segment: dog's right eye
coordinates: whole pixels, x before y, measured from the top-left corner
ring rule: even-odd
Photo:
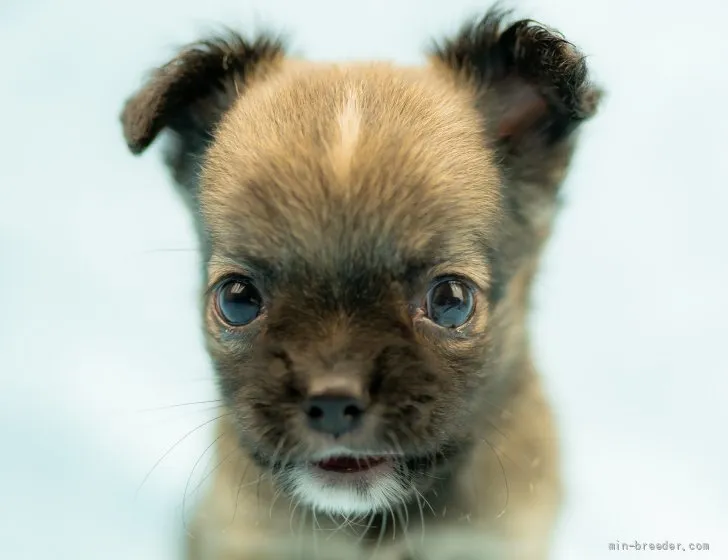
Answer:
[[[445,328],[457,328],[466,323],[472,315],[475,307],[475,300],[472,289],[463,281],[453,278],[444,278],[435,283],[428,292],[426,300],[426,311],[429,318],[436,324]]]
[[[217,287],[215,297],[216,309],[221,319],[230,326],[242,326],[251,322],[260,314],[262,307],[262,298],[259,291],[247,277],[234,277],[224,281]]]

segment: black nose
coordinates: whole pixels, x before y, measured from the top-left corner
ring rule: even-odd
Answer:
[[[308,416],[309,424],[312,429],[337,437],[354,429],[358,426],[365,411],[363,403],[354,397],[324,395],[310,398],[304,403],[304,410]]]

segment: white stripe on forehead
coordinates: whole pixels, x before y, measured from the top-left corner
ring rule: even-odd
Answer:
[[[343,104],[337,115],[336,138],[332,140],[332,144],[329,152],[334,172],[339,180],[346,180],[349,176],[351,161],[356,148],[361,130],[361,116],[356,93],[353,88],[349,88],[344,97]]]

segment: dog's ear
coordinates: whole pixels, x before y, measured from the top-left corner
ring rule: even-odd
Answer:
[[[168,63],[153,71],[145,83],[125,104],[121,117],[125,140],[132,153],[139,154],[146,150],[160,133],[166,129],[174,133],[175,138],[167,154],[167,161],[180,184],[187,181],[191,167],[204,151],[218,122],[243,90],[251,76],[263,67],[274,63],[284,55],[282,39],[264,36],[250,42],[230,31],[226,36],[198,42],[185,47]]]
[[[431,55],[475,86],[478,91],[478,101],[490,139],[505,159],[519,155],[537,158],[544,156],[550,147],[569,137],[579,124],[595,113],[601,94],[601,90],[590,83],[586,63],[579,51],[559,34],[530,20],[519,20],[507,26],[508,13],[496,9],[489,12],[481,19],[463,26],[455,36],[433,46]]]

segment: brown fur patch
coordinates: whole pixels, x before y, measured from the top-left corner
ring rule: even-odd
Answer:
[[[294,253],[287,258],[317,259],[316,267],[351,258],[354,251],[368,251],[373,258],[416,259],[428,253],[429,244],[441,242],[454,217],[464,221],[462,231],[469,237],[485,238],[496,213],[499,194],[498,173],[483,146],[483,130],[469,96],[447,82],[419,69],[399,69],[384,65],[352,67],[309,67],[302,73],[296,63],[265,80],[232,108],[220,126],[219,141],[211,147],[202,177],[202,210],[214,245],[221,254],[248,254],[253,258],[267,258],[280,249]],[[326,156],[341,147],[341,107],[356,84],[358,118],[356,151],[346,155],[347,180],[341,181],[341,163]],[[225,230],[234,223],[234,231]]]
[[[184,52],[156,73],[128,103],[122,117],[129,147],[138,154],[165,128],[175,133],[168,162],[179,185],[189,196],[200,233],[206,265],[205,322],[208,346],[226,408],[218,448],[236,461],[222,468],[198,517],[195,559],[259,558],[251,547],[275,541],[285,532],[289,519],[310,528],[306,502],[298,504],[296,481],[312,457],[336,444],[373,453],[396,452],[399,457],[393,481],[401,486],[401,503],[373,505],[368,525],[348,545],[392,535],[404,516],[420,515],[428,531],[465,531],[470,553],[503,558],[545,559],[559,500],[558,458],[550,413],[530,358],[526,325],[531,284],[557,208],[557,195],[574,149],[575,131],[596,109],[600,91],[590,84],[584,58],[556,32],[524,19],[507,26],[504,14],[493,11],[433,48],[424,67],[400,67],[384,63],[318,64],[284,58],[282,44],[271,40],[247,41],[239,37],[203,43]],[[356,428],[334,436],[312,430],[303,407],[311,395],[346,394],[365,413]],[[469,311],[457,325],[440,325],[432,311],[432,290],[442,281],[457,282],[457,293],[469,295]],[[231,276],[254,290],[255,318],[234,325],[220,308],[221,288]],[[226,531],[227,515],[242,506],[242,520]],[[386,550],[397,560],[403,560],[401,538]],[[256,500],[262,496],[267,516],[260,516]]]

